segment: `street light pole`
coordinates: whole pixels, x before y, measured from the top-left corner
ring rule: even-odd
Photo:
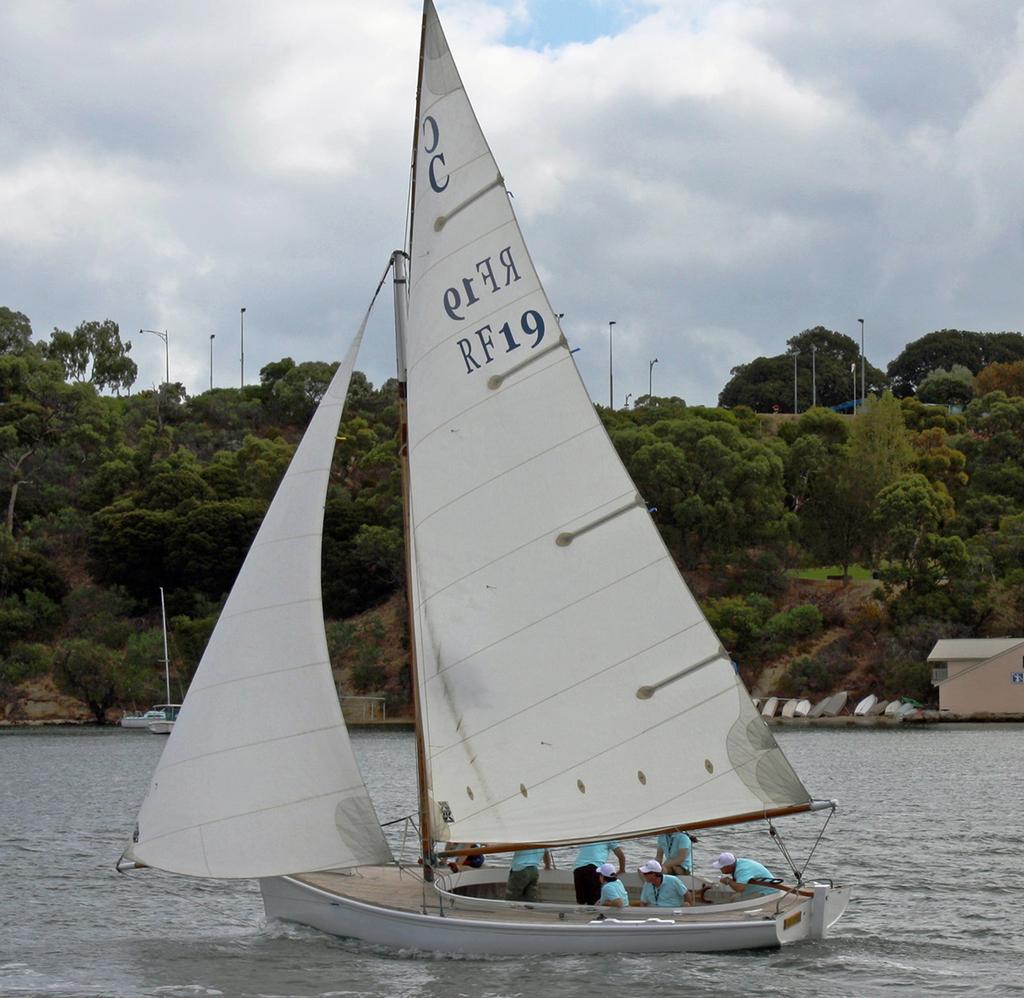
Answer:
[[[650,399],[652,396],[652,376],[653,368],[654,364],[658,363],[658,358],[653,358],[649,363],[649,387],[648,398]]]
[[[613,340],[613,326],[617,323],[613,320],[609,322],[609,403],[610,409],[614,410],[613,375],[613,350],[612,346]]]
[[[213,355],[215,334],[210,334],[210,390],[212,391],[214,386],[213,373],[214,356]]]
[[[629,410],[629,402],[632,397],[632,393],[627,393],[625,397],[625,401],[624,405],[625,409]]]
[[[240,307],[240,363],[241,381],[240,385],[244,390],[244,315],[246,311],[246,307]]]
[[[864,318],[858,319],[861,329],[861,404],[863,407],[863,402],[866,397],[865,366],[864,341]]]
[[[792,354],[794,365],[794,415],[798,414],[798,396],[797,391],[798,387],[797,374],[797,359],[799,356],[799,351],[793,349]]]
[[[165,347],[165,383],[169,385],[169,356],[168,335],[167,331],[161,331],[149,329],[139,329],[140,334],[145,333],[151,333],[158,336],[163,340]]]
[[[812,343],[811,345],[812,361],[812,408],[816,406],[816,345]]]

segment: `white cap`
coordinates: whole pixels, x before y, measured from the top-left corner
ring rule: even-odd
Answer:
[[[616,869],[611,863],[604,863],[597,867],[596,872],[600,875],[606,877],[611,877],[616,876]]]
[[[734,854],[730,852],[722,852],[712,864],[715,869],[722,869],[726,867],[734,865],[736,862],[736,858]]]
[[[639,873],[662,873],[662,866],[657,860],[649,860],[639,867]]]

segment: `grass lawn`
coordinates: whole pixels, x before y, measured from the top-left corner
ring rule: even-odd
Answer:
[[[794,578],[813,580],[825,580],[830,576],[840,576],[842,572],[842,566],[822,566],[810,568],[790,570],[787,574]],[[871,570],[858,565],[851,565],[848,570],[849,577],[856,581],[869,581],[872,577]]]

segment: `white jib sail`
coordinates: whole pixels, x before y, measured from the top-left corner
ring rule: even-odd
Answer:
[[[562,842],[613,836],[807,803],[810,797],[756,712],[730,661],[685,584],[599,421],[522,240],[501,177],[467,97],[430,0],[426,4],[412,245],[408,343],[411,505],[416,633],[430,783],[442,839],[479,842]]]
[[[242,567],[200,663],[140,811],[135,838],[124,857],[175,873],[225,878],[270,876],[390,861],[391,855],[357,766],[343,720],[328,658],[321,598],[321,543],[328,478],[341,414],[366,320],[320,403],[284,477]]]

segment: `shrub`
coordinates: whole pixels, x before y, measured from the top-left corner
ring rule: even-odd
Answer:
[[[814,696],[828,692],[832,686],[831,672],[825,664],[806,656],[801,656],[791,661],[780,683],[781,692],[790,697],[809,695]]]
[[[789,610],[775,614],[766,622],[765,631],[775,640],[796,640],[809,637],[821,632],[824,622],[821,612],[812,604],[803,604]]]

